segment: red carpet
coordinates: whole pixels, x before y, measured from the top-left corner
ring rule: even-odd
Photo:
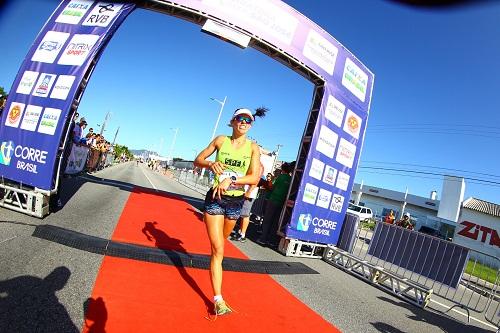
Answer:
[[[178,333],[191,332],[340,332],[301,302],[267,275],[224,271],[223,296],[237,313],[220,317],[213,321],[206,320],[207,306],[211,306],[212,295],[208,271],[204,270],[171,266],[105,256],[90,299],[83,332],[174,332]],[[187,203],[171,196],[135,191],[129,198],[112,238],[113,240],[158,247],[191,253],[209,254],[209,246],[204,226]],[[229,242],[226,242],[226,256],[245,258],[243,254]]]

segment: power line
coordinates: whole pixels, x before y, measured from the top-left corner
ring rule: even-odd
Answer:
[[[456,124],[428,123],[406,123],[400,124],[402,123],[392,124],[389,123],[385,124],[371,124],[370,122],[370,127],[382,127],[386,128],[389,126],[401,127],[402,126],[422,126],[437,127],[441,128],[446,127],[455,127],[453,126],[460,127],[481,128],[487,128],[496,129],[500,130],[500,126],[494,126],[474,124]]]
[[[448,132],[440,130],[441,131],[422,131],[418,130],[420,131],[414,131],[414,133],[423,134],[428,134],[451,135],[456,135],[467,136],[480,137],[496,139],[500,138],[500,132],[499,135],[486,135],[464,132]],[[392,133],[408,133],[413,131],[406,129],[401,129],[369,130],[368,128],[367,132],[368,134],[372,134],[385,133],[385,134]]]
[[[427,179],[442,180],[442,177],[431,177],[415,175],[403,174],[386,172],[374,171],[360,170],[357,172],[361,173],[365,173],[383,175],[406,177],[422,179]],[[474,184],[486,186],[496,187],[500,187],[500,185],[484,183],[482,182],[469,181],[468,179],[468,184]],[[457,182],[461,180],[456,180]]]
[[[491,177],[498,178],[500,178],[500,175],[495,175],[486,173],[476,172],[458,169],[441,167],[434,166],[428,165],[414,164],[404,163],[392,162],[372,161],[364,160],[366,161],[361,161],[361,163],[372,163],[393,165],[397,165],[415,167],[428,168],[435,169],[444,170],[474,174]]]
[[[390,168],[376,167],[365,167],[361,166],[358,168],[363,169],[368,169],[377,170],[390,171],[403,172],[417,174],[421,174],[439,176],[448,176],[445,174],[422,171],[409,170],[401,169]],[[465,179],[473,181],[483,182],[488,183],[495,184],[500,186],[500,182],[493,181],[491,180],[487,180],[476,178],[466,177],[462,177]]]

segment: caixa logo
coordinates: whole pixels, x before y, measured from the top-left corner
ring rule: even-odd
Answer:
[[[13,141],[6,142],[2,142],[0,146],[0,163],[7,166],[11,165],[12,157],[13,155],[17,160],[16,167],[17,169],[37,174],[37,165],[41,164],[45,164],[48,152],[34,148],[19,145],[15,145]]]

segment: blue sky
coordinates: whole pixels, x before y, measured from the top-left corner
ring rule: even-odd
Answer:
[[[466,176],[466,195],[500,204],[500,155],[497,148],[500,142],[500,67],[497,62],[500,57],[500,3],[432,10],[404,6],[385,0],[359,0],[343,1],[317,0],[313,1],[285,1],[321,26],[353,53],[375,73],[374,95],[356,181],[375,186],[426,196],[433,190],[441,191],[442,174]],[[112,113],[105,134],[110,141],[120,126],[117,142],[133,149],[153,149],[169,156],[174,136],[173,128],[179,128],[173,151],[173,156],[192,159],[209,141],[221,105],[209,98],[227,99],[217,134],[230,134],[227,123],[233,110],[239,107],[255,108],[264,104],[271,110],[267,117],[256,122],[250,133],[263,147],[273,150],[281,143],[280,158],[290,161],[295,159],[304,124],[311,102],[313,85],[298,74],[253,49],[241,49],[200,32],[200,27],[170,16],[143,10],[136,10],[126,20],[114,36],[100,60],[83,97],[79,111],[96,130],[108,111]],[[0,61],[0,86],[9,89],[22,62],[35,37],[59,2],[54,0],[15,0],[7,3],[0,13],[0,35],[3,39]]]

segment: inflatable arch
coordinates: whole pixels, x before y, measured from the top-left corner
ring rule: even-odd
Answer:
[[[316,24],[280,0],[257,1],[249,0],[144,0],[133,2],[124,2],[81,0],[63,0],[37,36],[13,83],[0,124],[0,205],[39,217],[48,214],[48,198],[57,190],[63,149],[67,145],[69,126],[93,70],[106,45],[125,18],[136,8],[144,8],[180,18],[202,26],[202,30],[241,47],[253,47],[302,75],[316,86],[299,150],[286,205],[281,213],[282,229],[288,238],[324,244],[336,244],[344,218],[355,176],[367,123],[374,81],[374,75],[358,59],[336,40]]]

